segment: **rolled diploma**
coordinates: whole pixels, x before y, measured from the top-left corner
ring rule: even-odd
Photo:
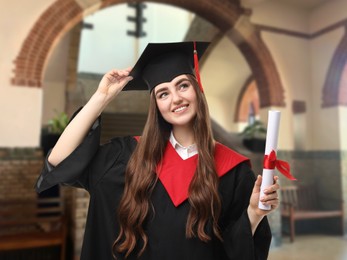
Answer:
[[[265,151],[265,155],[269,155],[272,150],[274,150],[277,154],[277,145],[279,128],[280,118],[280,111],[271,111],[271,109],[268,113],[268,120],[267,131],[266,140]],[[262,176],[262,181],[260,195],[259,199],[260,198],[265,195],[264,194],[264,190],[273,184],[274,175],[275,173],[275,169],[263,169]],[[257,206],[261,209],[266,210],[271,210],[271,206],[269,205],[264,205],[260,200]]]

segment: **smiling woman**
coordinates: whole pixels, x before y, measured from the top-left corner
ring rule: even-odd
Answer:
[[[197,111],[196,91],[200,90],[197,84],[192,77],[189,80],[188,75],[181,75],[174,78],[171,82],[167,82],[159,84],[152,95],[155,95],[156,102],[159,110],[164,120],[171,124],[173,133],[177,140],[182,144],[186,146],[193,144],[194,140],[193,135],[190,139],[192,143],[183,143],[183,138],[187,140],[187,135],[190,132],[186,132],[183,137],[180,137],[179,132],[180,128],[192,129],[191,127]],[[192,132],[189,134],[193,134]]]
[[[97,90],[86,105],[76,113],[47,158],[45,166],[37,183],[37,191],[42,191],[58,183],[63,183],[86,189],[90,195],[90,204],[83,245],[81,259],[161,259],[175,260],[179,259],[212,260],[242,259],[251,260],[267,258],[271,239],[271,233],[266,216],[279,206],[277,177],[263,197],[259,198],[261,176],[256,179],[249,165],[248,159],[223,145],[214,141],[211,126],[207,102],[200,82],[197,62],[210,44],[203,42],[179,42],[181,43],[149,44],[132,70],[113,70],[104,75]],[[115,138],[105,145],[99,146],[100,124],[99,116],[107,104],[123,90],[145,90],[150,90],[150,103],[147,121],[141,137],[121,137]],[[268,211],[258,209],[258,200],[273,207]]]

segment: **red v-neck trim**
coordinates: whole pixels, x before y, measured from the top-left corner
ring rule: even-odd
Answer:
[[[157,165],[157,173],[159,178],[165,188],[173,203],[177,207],[188,198],[188,194],[189,186],[194,176],[196,170],[198,159],[198,155],[195,155],[185,160],[181,158],[173,147],[169,141],[165,150],[162,162]],[[240,163],[249,159],[235,152],[219,143],[216,143],[215,152],[215,156],[216,170],[219,177],[223,176],[226,173]]]
[[[190,183],[194,175],[197,165],[198,155],[195,155],[185,160],[182,159],[173,147],[170,142],[168,142],[164,154],[162,161],[158,164],[157,169],[157,173],[161,182],[165,188],[173,203],[176,207],[188,198],[188,191]]]
[[[198,155],[195,155],[185,160],[181,158],[170,142],[169,141],[165,149],[162,161],[157,165],[156,172],[158,176],[174,205],[177,207],[185,201],[188,197],[189,186],[194,176],[196,170],[198,159]],[[215,152],[214,156],[215,160],[216,170],[219,177],[223,176],[230,170],[242,162],[246,161],[250,162],[248,158],[217,142],[215,148]],[[139,142],[140,137],[136,136],[135,139]]]

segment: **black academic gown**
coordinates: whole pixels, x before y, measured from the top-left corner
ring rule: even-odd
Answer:
[[[149,238],[147,247],[140,259],[149,260],[239,260],[267,259],[271,238],[271,233],[266,216],[262,220],[253,237],[247,213],[250,195],[255,181],[255,177],[248,164],[244,162],[231,169],[220,178],[219,190],[222,201],[222,212],[219,223],[223,238],[223,242],[212,236],[212,240],[207,243],[203,242],[196,238],[189,239],[185,238],[185,227],[190,206],[186,199],[177,208],[172,202],[160,180],[156,185],[151,198],[155,212],[146,223],[144,228]],[[81,256],[81,260],[97,259],[112,260],[112,245],[116,238],[119,231],[116,214],[117,208],[123,192],[124,184],[124,172],[129,158],[137,144],[137,140],[132,137],[124,137],[112,139],[109,143],[99,146],[100,128],[98,120],[81,145],[76,148],[67,158],[54,168],[50,166],[47,160],[35,187],[39,193],[59,183],[86,189],[90,195],[90,201]],[[137,259],[136,254],[137,249],[128,259]],[[124,259],[123,255],[117,255],[117,259]]]

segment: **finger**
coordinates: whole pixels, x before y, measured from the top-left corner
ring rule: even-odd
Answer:
[[[127,83],[133,79],[134,78],[130,76],[126,76],[128,77],[121,78],[119,81],[121,88],[122,91],[123,89],[127,84]]]
[[[264,196],[263,199],[265,201],[269,201],[278,199],[278,195],[277,192],[273,192],[275,193],[271,193]]]
[[[269,193],[271,194],[266,194],[260,198],[260,201],[263,202],[268,202],[272,200],[278,199],[278,197],[277,193]]]
[[[276,191],[279,190],[279,186],[280,185],[276,184],[274,185],[273,185],[269,187],[265,190],[264,189],[264,193],[268,195],[271,194],[278,192]]]
[[[120,70],[115,69],[111,70],[108,74],[109,74],[118,79],[121,78],[122,78],[129,75],[129,71],[125,70]]]
[[[273,205],[277,207],[279,204],[279,199],[277,198],[275,198],[273,199],[268,200],[270,199],[264,199],[260,201],[265,205],[269,205],[273,206]]]
[[[253,192],[259,193],[260,191],[260,189],[262,181],[262,176],[260,175],[258,175],[254,185]]]
[[[274,184],[278,183],[279,181],[279,177],[278,176],[274,176]]]
[[[118,83],[122,83],[126,80],[127,81],[131,80],[131,78],[125,78],[128,76],[128,72],[124,72],[116,70],[115,70],[106,75],[106,76],[110,82],[120,84]]]
[[[128,76],[126,77],[127,81],[130,81],[134,78],[132,76]]]
[[[120,71],[116,69],[113,69],[107,73],[113,76],[117,76],[119,72]]]
[[[265,195],[266,194],[270,194],[275,192],[280,189],[280,186],[278,182],[279,182],[279,178],[280,177],[276,176],[274,178],[274,185],[269,186],[268,188],[264,190]]]
[[[124,78],[121,80],[124,80],[123,84],[124,82],[124,86],[130,81],[134,78],[132,76],[128,76]]]
[[[118,74],[122,77],[128,76],[129,75],[129,71],[125,70],[120,70]]]

